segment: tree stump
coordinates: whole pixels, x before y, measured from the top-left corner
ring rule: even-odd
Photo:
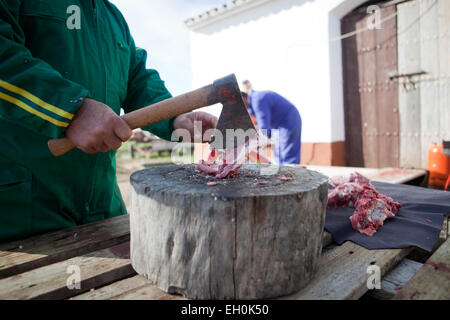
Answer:
[[[196,171],[194,165],[154,167],[135,172],[131,175],[132,193],[130,218],[131,238],[131,262],[137,273],[144,275],[164,292],[180,294],[191,299],[261,299],[287,295],[300,290],[310,281],[316,271],[321,250],[327,198],[327,176],[299,167],[281,166],[275,175],[261,175],[261,169],[277,169],[274,165],[244,165],[236,177],[219,181],[212,176]],[[208,186],[207,182],[218,182],[213,186]],[[284,175],[293,179],[279,179]]]

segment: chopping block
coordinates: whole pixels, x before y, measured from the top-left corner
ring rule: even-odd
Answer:
[[[131,194],[130,231],[131,235],[130,252],[132,264],[137,273],[143,275],[159,288],[171,294],[180,294],[189,299],[262,299],[283,296],[299,291],[311,280],[317,270],[321,250],[327,200],[327,177],[317,172],[298,167],[255,164],[245,164],[237,175],[229,179],[218,180],[213,177],[195,170],[195,165],[174,165],[153,167],[135,172],[130,177],[132,188]],[[214,180],[217,184],[207,185]]]

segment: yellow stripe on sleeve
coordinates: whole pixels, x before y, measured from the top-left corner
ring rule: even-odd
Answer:
[[[20,95],[33,102],[41,107],[58,115],[62,117],[66,118],[70,120],[73,118],[73,114],[72,114],[54,106],[47,103],[29,92],[25,90],[6,82],[2,80],[0,80],[0,87],[2,87],[10,91]]]
[[[20,100],[17,99],[13,97],[2,92],[0,92],[0,98],[13,104],[14,104],[30,113],[35,115],[56,125],[62,127],[66,127],[70,124],[69,123],[63,122],[52,118],[47,115],[40,112],[34,109],[30,106]]]

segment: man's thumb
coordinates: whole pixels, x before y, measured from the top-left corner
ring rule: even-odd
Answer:
[[[119,118],[118,119],[115,123],[114,128],[113,127],[114,132],[119,139],[124,142],[128,140],[131,136],[132,135],[132,131],[125,121],[123,119]]]

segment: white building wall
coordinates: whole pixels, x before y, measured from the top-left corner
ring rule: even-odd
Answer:
[[[235,73],[239,81],[249,79],[256,90],[273,90],[283,95],[299,109],[303,123],[302,142],[332,142],[345,140],[345,135],[343,111],[341,47],[340,41],[328,41],[340,35],[340,18],[365,0],[273,0],[263,1],[260,5],[214,21],[208,24],[194,26],[190,32],[191,54],[191,63],[193,78],[193,87],[200,87],[230,73]],[[221,107],[216,105],[205,110],[219,116]]]

